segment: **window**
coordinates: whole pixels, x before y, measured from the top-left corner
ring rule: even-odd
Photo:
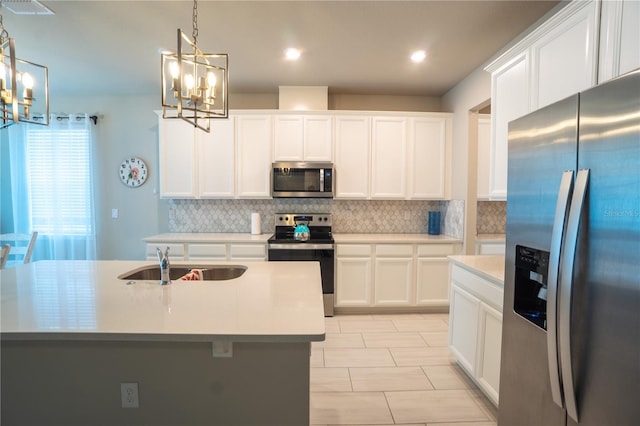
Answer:
[[[32,260],[96,259],[96,235],[93,193],[93,156],[96,128],[87,114],[70,115],[52,115],[49,126],[19,124],[2,130],[2,150],[9,153],[10,160],[8,170],[2,171],[3,181],[1,198],[2,216],[1,226],[3,233],[19,232],[24,233],[38,232],[38,238],[35,245]]]
[[[64,128],[29,126],[26,131],[26,152],[27,188],[30,198],[30,229],[37,230],[42,235],[90,235],[94,234],[92,212],[90,129],[85,126]]]

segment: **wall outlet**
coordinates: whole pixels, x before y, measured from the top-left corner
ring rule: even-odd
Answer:
[[[113,208],[111,211],[111,216],[113,219],[117,219],[119,216],[119,212],[117,208]]]
[[[139,408],[138,383],[120,383],[121,391],[121,398],[122,408]]]

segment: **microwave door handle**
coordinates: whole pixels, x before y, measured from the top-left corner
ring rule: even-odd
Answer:
[[[547,340],[548,360],[552,399],[559,407],[564,408],[564,405],[561,392],[559,364],[558,359],[557,320],[557,308],[558,276],[560,259],[560,255],[562,248],[562,242],[569,203],[573,188],[573,180],[574,174],[573,170],[563,172],[559,189],[552,231],[550,250],[548,279],[547,286]]]
[[[319,168],[320,175],[320,179],[319,188],[320,192],[324,192],[324,170],[322,167],[320,170]]]
[[[571,351],[571,314],[575,259],[579,233],[580,221],[584,207],[589,176],[589,168],[578,171],[567,224],[566,243],[562,253],[559,293],[559,313],[558,320],[560,357],[564,396],[567,413],[574,421],[578,423],[578,415],[574,384]]]

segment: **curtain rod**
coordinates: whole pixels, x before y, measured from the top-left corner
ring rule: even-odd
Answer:
[[[69,114],[50,114],[51,116],[55,116],[56,120],[61,121],[66,119],[66,120],[70,119],[70,118]],[[96,115],[92,115],[87,117],[92,121],[94,125],[97,125],[97,122],[99,117]],[[76,120],[79,121],[84,119],[86,114],[79,114],[76,116]],[[33,118],[35,120],[41,120],[45,117],[42,115],[34,115]]]

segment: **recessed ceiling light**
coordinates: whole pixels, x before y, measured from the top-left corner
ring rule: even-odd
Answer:
[[[299,49],[293,48],[289,48],[285,50],[285,58],[288,60],[295,60],[299,59],[301,55],[301,51]]]
[[[426,57],[426,52],[423,50],[419,50],[414,52],[413,52],[410,57],[411,60],[416,63],[423,62]]]

